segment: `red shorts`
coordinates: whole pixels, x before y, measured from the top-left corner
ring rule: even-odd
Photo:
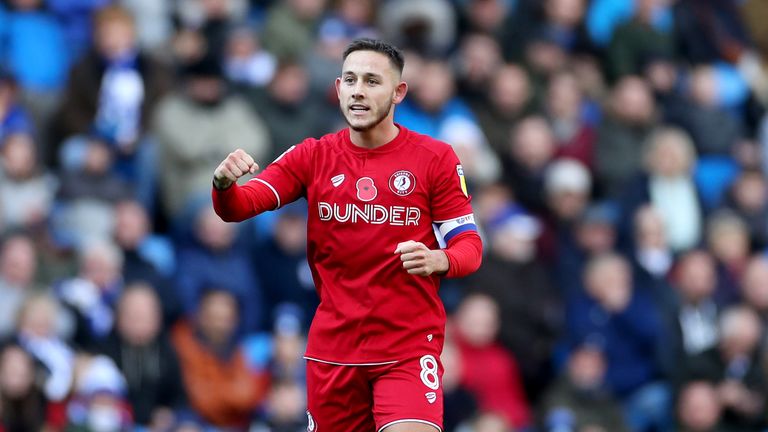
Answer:
[[[312,360],[307,360],[307,380],[309,432],[377,432],[392,424],[411,421],[433,425],[442,432],[443,407],[442,380],[443,368],[438,355],[424,355],[389,364],[369,365],[341,365]]]

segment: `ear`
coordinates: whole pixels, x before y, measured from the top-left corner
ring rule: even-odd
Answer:
[[[340,101],[341,99],[340,92],[341,78],[342,77],[337,77],[335,80],[335,86],[337,97]]]
[[[404,81],[400,81],[396,87],[394,92],[393,103],[398,104],[403,101],[407,93],[408,89],[407,83]]]

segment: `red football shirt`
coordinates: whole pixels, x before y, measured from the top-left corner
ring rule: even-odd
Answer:
[[[400,132],[394,140],[373,150],[358,147],[351,142],[348,129],[316,139],[308,139],[288,150],[252,180],[267,185],[275,195],[280,206],[304,196],[308,202],[308,258],[317,290],[321,301],[309,331],[306,358],[345,364],[367,364],[393,361],[421,353],[440,353],[444,337],[445,312],[438,294],[440,276],[423,277],[408,274],[395,250],[398,243],[410,240],[421,242],[431,249],[439,248],[433,224],[447,241],[463,232],[476,229],[460,163],[452,148],[448,145],[400,126]]]

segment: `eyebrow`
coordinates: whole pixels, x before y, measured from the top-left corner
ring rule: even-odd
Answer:
[[[380,74],[375,73],[371,72],[366,72],[362,74],[360,74],[364,77],[369,77],[378,78],[380,79],[384,77]],[[341,76],[347,76],[351,75],[353,76],[357,76],[356,72],[350,71],[344,71]]]

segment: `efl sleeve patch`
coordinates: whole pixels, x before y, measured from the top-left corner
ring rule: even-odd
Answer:
[[[459,165],[456,165],[457,174],[459,178],[460,182],[460,186],[462,191],[465,196],[468,196],[468,194],[466,182],[462,165],[458,164]]]

